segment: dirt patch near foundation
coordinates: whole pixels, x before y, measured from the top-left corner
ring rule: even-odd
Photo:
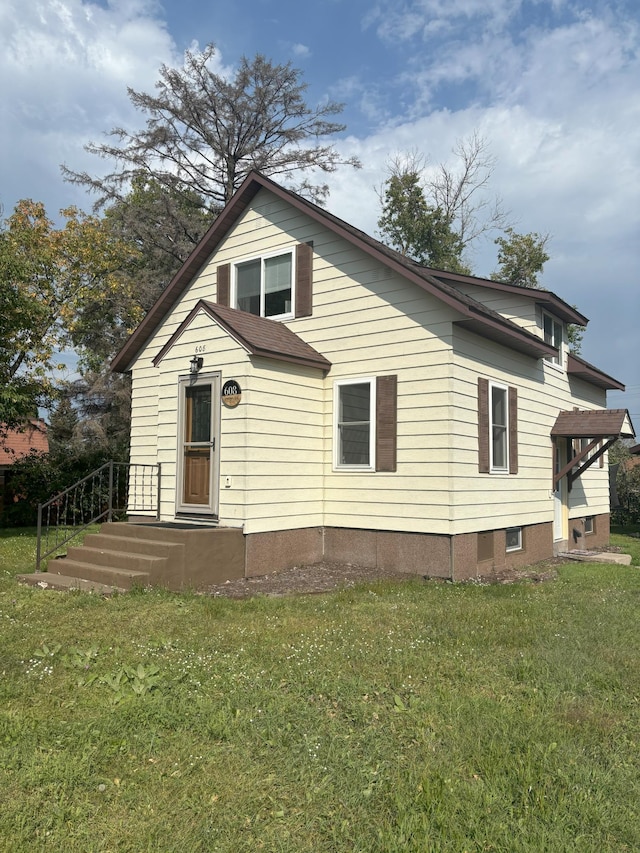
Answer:
[[[352,587],[356,585],[388,581],[404,583],[417,577],[428,583],[447,582],[441,579],[417,576],[413,574],[351,564],[322,562],[315,564],[295,567],[284,571],[248,578],[234,580],[202,589],[201,593],[215,596],[242,599],[260,595],[269,596],[284,596],[300,594],[319,594]],[[470,581],[476,583],[513,583],[521,581],[538,582],[556,579],[555,560],[546,562],[524,570],[507,570]]]

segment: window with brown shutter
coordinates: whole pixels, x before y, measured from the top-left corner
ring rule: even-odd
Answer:
[[[234,263],[232,280],[230,264],[218,266],[218,303],[262,317],[286,320],[295,317],[306,317],[312,315],[312,289],[313,245],[312,241],[295,246],[295,263],[293,249],[277,254],[260,256]]]
[[[397,463],[397,376],[390,376],[356,378],[336,381],[334,387],[334,465],[335,469],[390,472],[396,471]]]

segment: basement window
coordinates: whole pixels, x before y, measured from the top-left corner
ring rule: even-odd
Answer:
[[[585,535],[593,534],[595,531],[594,516],[585,517],[584,523],[584,527]]]
[[[522,527],[512,527],[506,529],[506,552],[513,552],[522,550]]]

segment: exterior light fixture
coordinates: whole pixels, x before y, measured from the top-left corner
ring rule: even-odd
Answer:
[[[203,365],[203,358],[194,355],[190,362],[190,373],[193,375],[197,375],[199,371]]]

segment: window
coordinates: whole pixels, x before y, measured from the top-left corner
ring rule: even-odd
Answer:
[[[397,375],[385,375],[376,377],[365,377],[336,381],[334,387],[334,469],[387,472],[395,472],[397,468]]]
[[[293,302],[293,255],[291,251],[283,254],[246,261],[235,265],[235,307],[243,311],[262,317],[277,317],[291,315]]]
[[[585,517],[584,524],[584,529],[585,535],[593,534],[595,530],[594,521],[594,516]]]
[[[522,550],[522,527],[512,527],[506,529],[506,552],[510,552]]]
[[[490,389],[491,404],[490,409],[490,433],[491,437],[490,446],[491,457],[490,466],[492,471],[507,471],[508,459],[508,407],[507,388],[491,384]]]
[[[337,383],[336,417],[336,449],[337,453],[336,467],[354,467],[368,469],[372,467],[375,427],[372,406],[375,395],[375,381],[372,377],[365,379]]]
[[[492,382],[485,378],[478,377],[478,438],[479,446],[478,469],[480,473],[518,474],[518,435],[517,426],[518,396],[516,387],[508,387]]]
[[[550,344],[558,349],[558,355],[545,357],[552,363],[560,365],[562,361],[563,327],[562,323],[547,314],[543,313],[543,332],[545,342]]]

